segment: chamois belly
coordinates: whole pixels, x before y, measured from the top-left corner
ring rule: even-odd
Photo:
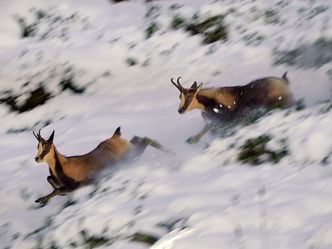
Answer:
[[[64,174],[69,177],[76,181],[77,182],[84,182],[86,179],[87,181],[88,176],[86,167],[84,167],[77,165],[67,165],[67,166],[64,170]]]
[[[66,186],[71,185],[77,183],[83,183],[92,180],[93,178],[101,167],[101,165],[81,163],[75,162],[77,160],[71,160],[71,162],[64,164],[61,165],[61,167],[57,167],[53,170],[51,170],[51,174],[56,180],[59,186]]]
[[[205,120],[209,120],[213,122],[220,122],[218,121],[226,122],[230,122],[236,119],[237,112],[234,110],[227,110],[227,108],[218,106],[214,106],[216,107],[210,108],[202,112],[202,116]]]
[[[90,181],[94,179],[106,166],[112,165],[115,162],[111,160],[107,160],[104,158],[99,158],[99,160],[90,160],[78,162],[74,162],[67,164],[64,170],[65,175],[73,179],[77,182],[81,182]]]

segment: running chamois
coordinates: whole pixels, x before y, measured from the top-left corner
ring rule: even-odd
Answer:
[[[111,166],[120,161],[136,159],[142,155],[147,146],[151,146],[166,153],[170,152],[156,141],[146,137],[142,138],[142,137],[135,136],[129,141],[121,137],[120,127],[118,127],[112,137],[102,142],[92,151],[84,155],[66,157],[59,152],[53,143],[55,130],[47,140],[42,137],[40,131],[36,134],[34,131],[33,133],[38,142],[38,151],[35,157],[35,161],[39,163],[46,162],[49,167],[50,174],[47,178],[47,180],[54,190],[49,194],[38,199],[35,202],[40,204],[40,206],[45,206],[50,199],[58,195],[64,195],[80,187],[88,184],[94,181],[99,173],[104,169]]]
[[[203,88],[203,82],[198,85],[195,81],[190,88],[184,88],[180,83],[180,76],[176,83],[172,77],[171,82],[180,92],[180,103],[178,111],[181,114],[194,109],[198,109],[202,111],[202,117],[209,121],[200,132],[194,136],[191,137],[186,141],[190,143],[195,143],[211,129],[220,125],[220,123],[227,123],[237,121],[241,121],[241,119],[256,110],[263,109],[266,111],[276,108],[284,109],[292,106],[294,102],[293,96],[289,86],[289,82],[286,71],[281,78],[275,77],[269,77],[255,80],[245,85],[235,86],[221,87]]]

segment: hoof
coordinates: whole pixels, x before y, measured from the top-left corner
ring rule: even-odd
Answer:
[[[196,136],[194,136],[189,138],[185,141],[190,144],[197,143],[198,142],[200,138]]]
[[[35,203],[39,204],[40,207],[43,207],[47,204],[48,200],[47,199],[42,197],[43,198],[40,198],[36,200],[35,199]]]

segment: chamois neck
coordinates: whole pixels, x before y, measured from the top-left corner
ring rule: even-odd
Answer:
[[[202,89],[197,93],[196,98],[198,102],[202,108],[199,108],[203,111],[206,111],[211,108],[213,108],[216,104],[213,93],[209,91],[211,89]]]
[[[59,159],[63,160],[67,158],[66,157],[60,153],[54,145],[53,144],[54,148],[54,151],[56,155],[57,155]]]
[[[203,89],[197,94],[201,96],[199,101],[204,105],[206,106],[206,109],[222,108],[226,108],[230,111],[235,111],[238,107],[239,102],[240,100],[239,95],[240,87],[223,87],[219,88],[213,88]]]
[[[209,98],[213,98],[215,94],[216,90],[215,88],[204,88],[200,90],[197,94],[201,96],[203,96]]]
[[[53,144],[52,147],[49,153],[45,158],[45,160],[49,166],[50,168],[55,169],[56,166],[59,162],[62,163],[65,161],[66,157],[61,154]]]

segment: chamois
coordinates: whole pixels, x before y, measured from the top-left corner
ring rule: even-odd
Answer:
[[[190,88],[185,88],[179,83],[181,77],[179,77],[176,83],[172,77],[171,82],[180,92],[180,103],[178,111],[181,114],[194,109],[198,109],[202,111],[203,118],[209,121],[199,133],[187,139],[187,142],[192,143],[196,142],[211,129],[220,125],[220,122],[232,122],[250,114],[254,110],[264,109],[267,111],[276,108],[287,108],[292,106],[294,101],[292,93],[289,87],[289,82],[286,71],[281,78],[275,77],[269,77],[255,80],[245,85],[235,86],[221,87],[203,88],[203,83],[199,84],[195,81]]]
[[[166,149],[156,141],[146,137],[142,138],[142,137],[135,136],[129,141],[121,137],[120,127],[118,127],[112,137],[100,143],[97,147],[87,154],[67,157],[59,153],[53,142],[55,130],[53,131],[49,138],[46,140],[41,136],[40,131],[36,134],[34,131],[33,134],[38,142],[38,151],[35,157],[35,161],[39,163],[46,162],[49,167],[50,174],[47,178],[47,180],[54,190],[49,194],[34,201],[42,206],[45,206],[50,199],[57,195],[64,195],[80,187],[93,182],[98,174],[106,167],[111,166],[120,161],[136,159],[141,156],[148,145],[164,152],[169,153],[170,151]]]

